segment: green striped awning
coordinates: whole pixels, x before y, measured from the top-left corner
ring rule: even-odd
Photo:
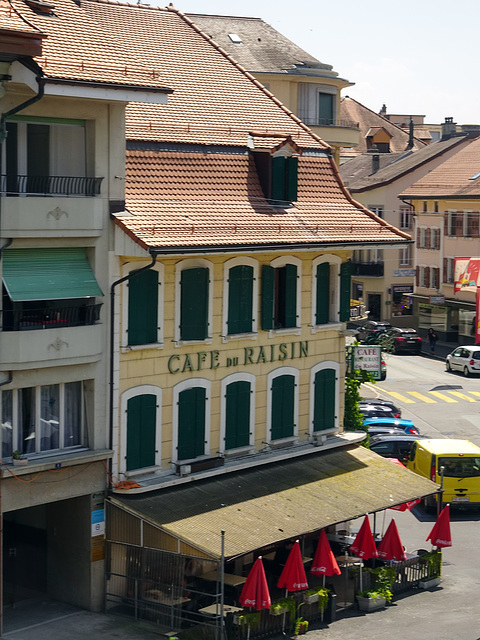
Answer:
[[[32,301],[89,298],[103,295],[88,261],[85,248],[52,248],[50,249],[6,249],[3,254],[3,280],[8,294],[12,301]]]

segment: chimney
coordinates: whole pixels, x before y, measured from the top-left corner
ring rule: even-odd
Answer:
[[[379,170],[380,166],[380,157],[378,153],[376,153],[372,155],[372,172],[373,174],[377,172]]]
[[[448,139],[452,137],[456,134],[456,123],[453,122],[453,117],[445,117],[445,122],[441,124],[442,130],[442,135],[441,139],[444,140]]]
[[[409,150],[413,149],[414,143],[414,124],[413,119],[410,115],[409,130],[409,137],[408,144],[405,150]]]
[[[385,104],[384,103],[379,113],[379,115],[385,118],[387,117],[387,108]]]

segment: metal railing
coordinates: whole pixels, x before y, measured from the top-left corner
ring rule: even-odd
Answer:
[[[34,309],[16,308],[12,310],[2,310],[2,327],[3,331],[22,331],[84,326],[96,324],[99,320],[101,303],[97,304],[83,305],[72,305],[63,307],[49,308],[45,306]]]
[[[2,193],[8,196],[31,195],[43,195],[76,196],[90,197],[100,194],[100,190],[103,177],[49,176],[8,175],[2,174],[0,177],[0,189]]]
[[[356,129],[359,129],[359,124],[360,123],[344,119],[336,119],[313,117],[315,118],[303,117],[299,116],[302,121],[308,126],[315,126],[336,127]]]
[[[382,277],[384,274],[384,262],[372,263],[363,263],[353,262],[352,265],[352,275],[357,276],[371,276]]]

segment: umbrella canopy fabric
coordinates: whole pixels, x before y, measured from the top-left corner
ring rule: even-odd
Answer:
[[[374,539],[371,530],[368,515],[366,515],[363,523],[353,543],[350,548],[350,552],[358,557],[366,560],[378,557],[378,554]]]
[[[447,504],[443,509],[438,517],[436,522],[426,540],[431,540],[432,545],[438,547],[448,547],[452,546],[452,542],[450,526],[450,514],[449,505]]]
[[[261,555],[259,556],[250,571],[241,593],[240,598],[241,606],[254,608],[258,610],[270,608],[271,604],[271,599],[269,591],[264,568]]]
[[[407,559],[403,546],[401,542],[397,527],[394,519],[392,519],[383,538],[378,547],[378,554],[380,558],[388,560],[395,560],[399,561]]]
[[[322,529],[310,572],[315,575],[324,575],[331,576],[335,574],[340,576],[341,572],[336,559],[332,551],[328,540],[324,529]]]
[[[296,591],[309,588],[305,572],[299,541],[297,540],[291,550],[277,584],[278,588],[284,588],[288,591]]]
[[[421,502],[420,498],[409,502],[394,506],[395,507],[390,507],[390,509],[405,512],[403,511],[409,510],[409,511],[415,506]]]

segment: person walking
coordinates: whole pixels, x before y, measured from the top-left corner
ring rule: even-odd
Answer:
[[[431,354],[434,354],[435,350],[435,347],[438,337],[433,328],[428,329],[428,337],[430,348]]]

